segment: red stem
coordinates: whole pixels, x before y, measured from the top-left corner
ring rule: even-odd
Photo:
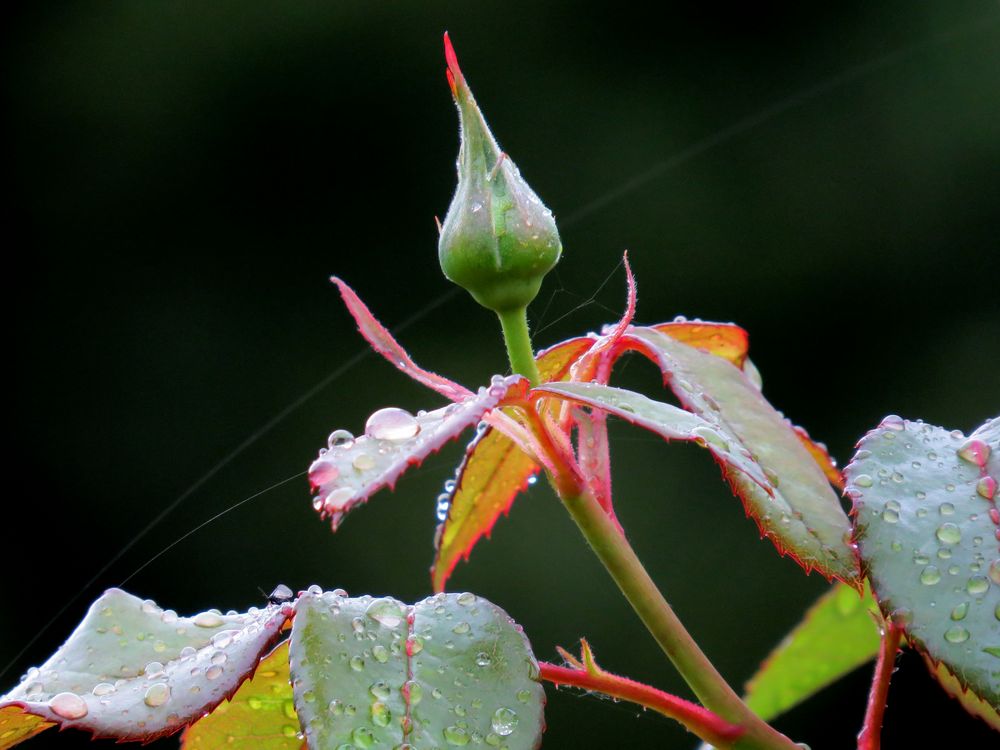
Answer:
[[[881,732],[891,677],[895,667],[895,660],[900,644],[903,629],[889,622],[885,627],[881,642],[880,649],[870,692],[863,727],[858,736],[858,750],[879,750]]]
[[[730,747],[745,731],[743,727],[728,722],[703,707],[639,682],[603,671],[595,674],[589,671],[540,662],[540,677],[556,685],[567,685],[601,693],[638,704],[656,711],[680,723],[703,740],[720,749]]]

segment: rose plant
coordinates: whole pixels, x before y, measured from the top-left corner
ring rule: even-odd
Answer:
[[[362,436],[337,428],[309,468],[314,509],[337,530],[346,515],[453,439],[474,428],[463,462],[439,499],[430,597],[415,604],[312,587],[296,593],[279,586],[264,607],[242,613],[213,610],[186,617],[115,588],[100,596],[68,641],[41,667],[32,669],[0,701],[0,750],[5,750],[54,726],[141,743],[180,731],[182,748],[249,748],[333,750],[479,746],[526,750],[542,744],[546,682],[595,692],[659,711],[717,749],[772,750],[802,748],[767,722],[859,665],[877,657],[859,750],[876,750],[895,656],[903,645],[919,652],[938,681],[973,714],[1000,730],[1000,515],[995,500],[1000,468],[1000,417],[969,434],[890,416],[860,440],[854,458],[842,473],[820,445],[765,400],[744,330],[733,324],[678,320],[647,326],[635,324],[637,285],[626,259],[627,299],[622,320],[600,332],[563,341],[535,353],[525,311],[563,251],[555,220],[492,136],[445,36],[447,76],[462,122],[457,191],[440,229],[439,259],[443,273],[499,317],[512,371],[473,389],[419,367],[343,279],[332,279],[364,339],[391,364],[451,402],[445,407],[414,414],[391,407],[372,413]],[[831,587],[765,661],[743,695],[734,690],[692,638],[641,563],[616,516],[609,461],[608,417],[620,418],[669,440],[691,442],[711,452],[731,490],[778,552],[830,580]],[[697,699],[690,701],[601,668],[585,638],[577,655],[560,649],[563,664],[538,662],[522,629],[498,606],[470,592],[446,593],[449,576],[539,475],[545,478],[583,537]],[[630,351],[655,363],[680,406],[609,385],[616,361]],[[841,492],[853,503],[849,515],[841,504]]]

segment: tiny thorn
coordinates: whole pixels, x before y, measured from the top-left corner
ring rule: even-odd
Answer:
[[[494,166],[488,176],[487,179],[488,182],[492,182],[496,175],[502,163],[507,157],[506,152],[501,152]]]
[[[434,215],[434,219],[437,229],[439,236],[442,232],[442,224],[438,216]]]
[[[565,649],[560,646],[556,646],[556,650],[564,661],[579,670],[585,670],[584,666],[578,659]]]

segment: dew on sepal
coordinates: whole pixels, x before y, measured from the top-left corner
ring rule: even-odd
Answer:
[[[420,425],[416,418],[406,410],[394,407],[387,407],[373,413],[366,422],[365,433],[368,437],[378,440],[400,441],[410,439],[417,435],[420,430]]]

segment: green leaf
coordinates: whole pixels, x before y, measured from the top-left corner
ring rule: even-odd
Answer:
[[[638,393],[593,382],[548,383],[533,389],[533,393],[550,394],[607,412],[658,434],[666,439],[693,441],[707,448],[722,464],[740,472],[769,491],[773,491],[771,481],[735,435],[728,431],[725,424],[713,424],[699,416],[666,403],[656,401]]]
[[[289,672],[289,643],[285,640],[260,662],[252,678],[243,684],[235,694],[186,730],[182,739],[181,750],[215,750],[220,747],[229,750],[297,750],[304,745],[298,718],[294,708]]]
[[[962,702],[1000,729],[1000,554],[997,541],[1000,519],[995,502],[996,477],[988,473],[995,465],[990,455],[1000,450],[995,420],[967,439],[962,433],[890,416],[860,441],[857,453],[845,473],[856,516],[856,540],[875,595],[884,614],[902,626],[911,645],[924,652],[942,683],[959,693],[970,692],[980,701]],[[954,679],[939,673],[938,665],[944,666]]]
[[[13,707],[64,727],[86,730],[96,737],[147,741],[174,733],[212,709],[233,693],[255,668],[262,653],[275,641],[291,609],[275,605],[246,614],[224,615],[211,611],[187,618],[114,588],[99,597],[67,642],[42,667],[30,669],[21,683],[0,700],[0,712]]]
[[[544,691],[538,680],[538,667],[522,630],[500,608],[471,594],[440,594],[410,606],[389,598],[350,598],[329,592],[303,595],[297,603],[292,630],[290,660],[296,706],[310,750],[335,750],[342,747],[367,748],[426,748],[482,744],[514,750],[531,750],[539,745],[543,726]]]
[[[746,700],[751,709],[764,720],[768,721],[797,705],[828,685],[875,657],[879,649],[880,635],[873,614],[878,610],[867,586],[863,596],[847,584],[837,583],[807,610],[802,620],[768,656],[746,687]]]
[[[808,571],[815,568],[828,577],[835,577],[853,585],[861,585],[856,555],[849,544],[850,523],[824,471],[793,426],[771,406],[745,372],[724,359],[688,346],[652,328],[631,328],[628,335],[630,344],[659,364],[669,385],[683,406],[710,422],[723,434],[733,434],[759,463],[775,488],[772,496],[742,473],[723,468],[727,477],[764,534],[771,539],[780,552],[790,554]]]

